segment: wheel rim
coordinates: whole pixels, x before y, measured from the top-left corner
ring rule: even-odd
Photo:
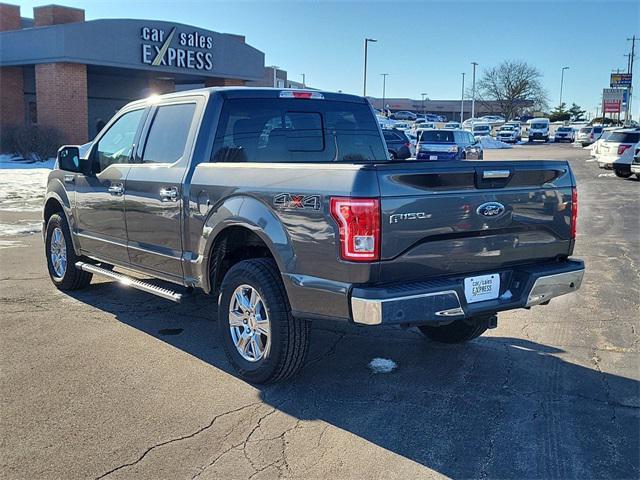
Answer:
[[[57,227],[53,231],[50,244],[50,256],[51,262],[56,278],[61,278],[65,275],[67,267],[67,256],[65,239],[61,228]]]
[[[265,305],[258,291],[249,285],[243,284],[236,288],[231,298],[229,309],[229,322],[231,337],[238,352],[246,361],[256,362],[268,356],[271,342],[270,323]]]

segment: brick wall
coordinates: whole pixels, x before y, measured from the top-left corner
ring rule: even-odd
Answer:
[[[87,74],[86,65],[67,63],[54,63],[52,64],[40,64],[35,66],[37,107],[38,111],[38,125],[55,127],[62,132],[65,143],[74,144],[81,144],[87,142],[88,136],[88,115]]]
[[[17,30],[21,28],[20,7],[16,5],[12,5],[4,3],[0,3],[0,31]]]
[[[148,83],[149,87],[149,92],[152,94],[162,94],[175,92],[175,84],[174,80],[161,79],[151,78]]]
[[[85,13],[83,9],[62,6],[58,5],[45,5],[47,6],[33,7],[35,27],[79,22],[85,21]]]
[[[23,125],[25,117],[23,71],[21,67],[0,67],[0,131],[3,127],[12,126],[18,126]]]
[[[244,86],[246,81],[242,80],[236,79],[214,78],[209,78],[205,80],[205,87],[226,86]]]

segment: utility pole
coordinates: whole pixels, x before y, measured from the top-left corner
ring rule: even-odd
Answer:
[[[378,41],[377,40],[368,38],[365,38],[364,43],[364,69],[363,90],[363,96],[366,97],[366,93],[367,73],[367,69],[368,49],[368,43],[370,42],[374,43]]]
[[[630,57],[628,64],[628,72],[632,77],[632,82],[628,89],[627,107],[626,111],[625,120],[627,121],[632,119],[631,109],[632,101],[633,71],[635,52],[635,44],[637,40],[635,35],[631,38],[627,38],[627,40],[632,42]]]
[[[561,82],[560,92],[560,96],[559,111],[562,109],[562,101],[563,87],[564,71],[569,69],[568,65],[564,67],[562,67]]]
[[[476,80],[476,67],[478,66],[478,62],[472,62],[473,67],[472,86],[472,105],[471,118],[474,119],[475,117],[475,96],[476,92],[475,88]]]
[[[302,79],[302,84],[303,88],[306,88],[306,78],[305,73],[301,73]]]
[[[382,100],[382,110],[386,117],[385,95],[386,93],[386,77],[390,74],[386,73],[382,73],[381,76],[383,77],[383,81]]]
[[[465,74],[466,73],[462,72],[462,84],[461,103],[460,122],[460,124],[462,124],[464,120],[464,88],[465,78]]]

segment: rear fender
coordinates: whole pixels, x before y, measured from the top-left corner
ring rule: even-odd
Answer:
[[[287,272],[294,271],[295,257],[289,236],[281,221],[274,212],[263,203],[253,197],[245,196],[230,197],[211,213],[205,222],[198,246],[198,264],[196,268],[199,283],[206,292],[210,292],[209,263],[213,246],[216,240],[225,229],[233,226],[246,228],[252,231],[266,244],[281,272]]]

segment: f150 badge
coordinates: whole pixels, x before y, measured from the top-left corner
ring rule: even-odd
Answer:
[[[399,223],[397,222],[408,220],[418,220],[431,218],[432,215],[425,212],[409,212],[407,213],[393,214],[389,216],[389,223],[392,224]]]
[[[320,197],[319,195],[307,195],[287,193],[281,193],[275,196],[274,195],[273,203],[277,208],[292,209],[308,209],[319,210],[321,206]]]

